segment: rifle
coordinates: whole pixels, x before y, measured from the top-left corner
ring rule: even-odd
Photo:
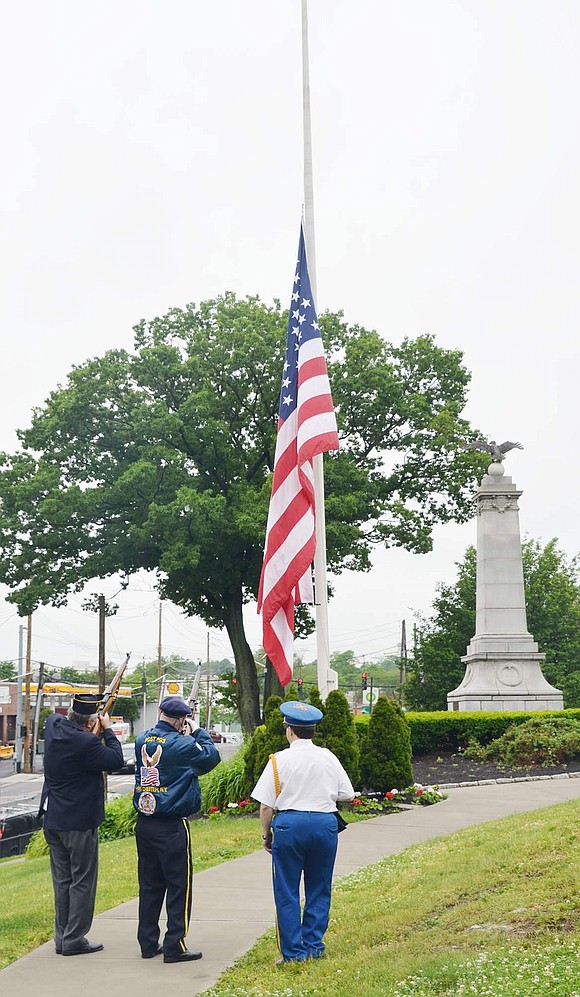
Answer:
[[[102,730],[100,721],[100,717],[105,714],[109,714],[116,700],[123,675],[128,665],[131,656],[131,652],[127,652],[125,661],[119,667],[113,678],[103,693],[103,697],[101,706],[93,732],[100,736]]]
[[[190,734],[197,725],[196,720],[196,715],[198,712],[198,693],[201,676],[202,667],[200,662],[197,669],[194,677],[188,702],[188,704],[191,708],[192,712],[192,718],[186,718],[186,724],[183,733]]]

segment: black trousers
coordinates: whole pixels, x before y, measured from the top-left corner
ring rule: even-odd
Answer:
[[[191,855],[189,823],[186,818],[165,818],[137,815],[136,838],[138,857],[139,901],[139,920],[137,937],[143,954],[147,955],[155,952],[159,943],[159,919],[164,899],[167,913],[167,927],[163,942],[164,955],[177,955],[187,950],[185,939],[188,931],[191,912],[193,876]]]
[[[98,870],[98,829],[63,831],[44,828],[44,835],[49,846],[50,862],[55,902],[55,945],[58,950],[65,951],[76,948],[84,942],[93,920]]]

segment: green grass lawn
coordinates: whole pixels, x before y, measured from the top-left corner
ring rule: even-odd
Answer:
[[[54,913],[52,885],[48,855],[21,861],[0,863],[0,969],[50,939],[53,934]],[[260,836],[259,823],[256,819],[193,821],[191,827],[192,850],[195,871],[199,871],[257,850]],[[136,847],[134,837],[102,842],[99,849],[99,877],[95,913],[101,913],[138,895]]]
[[[215,997],[289,997],[293,995],[324,997],[411,997],[580,997],[580,801],[490,823],[411,848],[343,879],[335,886],[325,960],[275,968],[276,950],[272,930],[207,993]]]
[[[580,800],[491,823],[414,847],[339,881],[334,888],[326,958],[299,966],[275,967],[277,954],[273,931],[267,932],[252,950],[224,975],[208,994],[218,997],[355,997],[359,994],[371,997],[580,997]],[[52,936],[52,891],[47,858],[39,858],[24,863],[0,864],[0,954],[3,966]],[[191,828],[196,871],[257,849],[255,820],[196,821]],[[136,895],[136,859],[133,839],[101,844],[101,867],[97,911],[102,911]]]

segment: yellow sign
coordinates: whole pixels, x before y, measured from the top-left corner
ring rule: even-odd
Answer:
[[[86,694],[99,695],[98,686],[86,686],[54,682],[52,683],[46,683],[42,686],[44,695],[56,695],[63,696],[68,695],[73,696],[79,694]],[[129,687],[121,687],[118,692],[118,696],[125,697],[132,696],[133,689]],[[30,688],[31,693],[35,693],[39,690],[37,683],[31,683]]]

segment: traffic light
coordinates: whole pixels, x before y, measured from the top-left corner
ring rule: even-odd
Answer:
[[[367,689],[368,683],[368,674],[366,671],[362,673],[361,677],[362,681],[362,689],[363,691]]]

